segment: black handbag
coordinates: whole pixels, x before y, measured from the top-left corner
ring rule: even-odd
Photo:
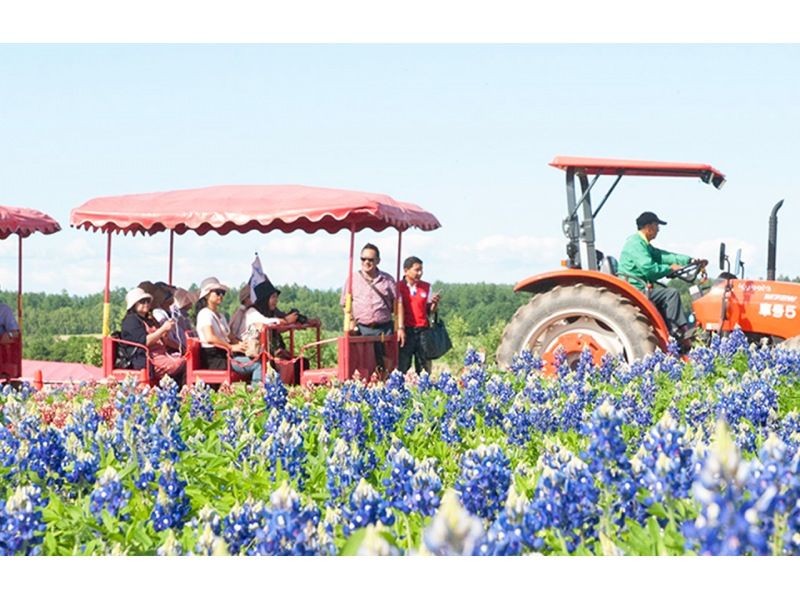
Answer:
[[[114,343],[114,369],[134,369],[130,353],[130,349],[134,347],[120,343]],[[115,331],[110,333],[110,337],[117,340],[121,340],[121,332]]]
[[[452,347],[452,343],[444,323],[439,318],[438,312],[435,312],[431,326],[421,332],[419,341],[421,346],[423,355],[427,359],[438,359],[448,352]]]

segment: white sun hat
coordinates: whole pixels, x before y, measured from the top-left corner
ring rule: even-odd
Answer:
[[[219,280],[215,277],[210,277],[205,279],[201,282],[200,289],[200,295],[199,299],[206,297],[211,291],[217,289],[221,289],[225,291],[229,291],[229,287],[219,282]]]
[[[129,310],[140,301],[143,299],[148,299],[152,300],[152,295],[148,293],[139,287],[135,287],[127,292],[126,297],[127,310]]]

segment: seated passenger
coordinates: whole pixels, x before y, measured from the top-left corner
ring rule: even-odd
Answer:
[[[19,336],[19,326],[12,310],[7,304],[0,302],[0,343],[8,343]]]
[[[176,288],[164,282],[158,282],[151,286],[153,290],[146,289],[153,297],[151,305],[151,312],[152,316],[158,324],[162,324],[172,318],[171,310],[174,300],[174,293]],[[173,328],[164,340],[165,345],[172,351],[181,353],[182,346],[174,336],[175,328]]]
[[[121,326],[121,339],[148,346],[155,380],[159,380],[167,374],[182,386],[184,382],[185,358],[169,354],[164,343],[164,338],[173,329],[175,324],[174,320],[168,320],[159,326],[152,317],[150,311],[152,296],[139,287],[135,287],[126,294],[126,301],[127,311]],[[128,357],[132,369],[142,369],[147,367],[146,355],[144,349],[122,344],[120,351]]]
[[[260,359],[253,361],[244,355],[245,347],[241,340],[232,335],[229,325],[220,307],[228,287],[220,283],[216,277],[211,277],[204,280],[201,284],[200,296],[196,306],[197,314],[197,331],[201,344],[201,368],[208,369],[223,370],[227,369],[227,348],[231,353],[231,369],[242,375],[250,374],[254,382],[263,382],[263,376]]]
[[[256,299],[254,307],[246,312],[246,322],[248,327],[253,326],[281,324],[294,324],[301,320],[304,322],[308,320],[295,309],[285,313],[277,308],[280,292],[268,279],[255,287]],[[269,336],[269,354],[274,358],[286,360],[290,360],[294,357],[287,348],[281,334],[273,331]],[[293,364],[294,372],[293,383],[300,383],[300,359]],[[309,360],[303,357],[303,369],[309,369]],[[274,369],[279,370],[273,358],[270,362]]]
[[[170,307],[170,316],[176,323],[174,328],[170,333],[170,337],[177,347],[180,353],[184,353],[186,349],[186,337],[187,333],[193,333],[194,329],[188,312],[197,301],[200,296],[195,292],[191,292],[181,288],[176,288],[174,295],[174,300]]]
[[[253,304],[251,297],[251,292],[249,284],[245,284],[239,292],[239,297],[240,305],[231,317],[230,326],[232,334],[237,338],[243,339],[247,328],[245,321],[245,314]]]

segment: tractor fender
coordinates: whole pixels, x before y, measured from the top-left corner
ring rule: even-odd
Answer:
[[[669,340],[669,333],[664,319],[653,303],[642,292],[625,280],[606,273],[592,270],[567,269],[539,274],[520,281],[514,287],[514,292],[526,292],[534,294],[546,292],[556,286],[568,286],[580,283],[589,286],[605,287],[610,291],[622,296],[628,300],[642,312],[650,321],[661,349],[665,351]]]

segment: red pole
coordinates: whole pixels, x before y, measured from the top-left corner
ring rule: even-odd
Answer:
[[[345,379],[349,378],[350,372],[350,346],[349,342],[352,313],[352,292],[355,239],[355,224],[351,225],[351,231],[349,255],[349,265],[346,284],[347,288],[345,299],[344,336],[345,338],[345,353],[343,357],[344,365]]]
[[[106,268],[103,313],[103,328],[102,332],[104,337],[109,336],[110,332],[109,322],[110,318],[110,278],[111,256],[111,247],[112,233],[110,229],[107,233],[108,234],[107,245]]]
[[[169,263],[168,284],[172,286],[173,276],[173,263],[174,241],[174,230],[170,230],[169,256]]]
[[[21,336],[23,325],[23,311],[22,288],[22,235],[18,235],[18,307],[18,324]]]

